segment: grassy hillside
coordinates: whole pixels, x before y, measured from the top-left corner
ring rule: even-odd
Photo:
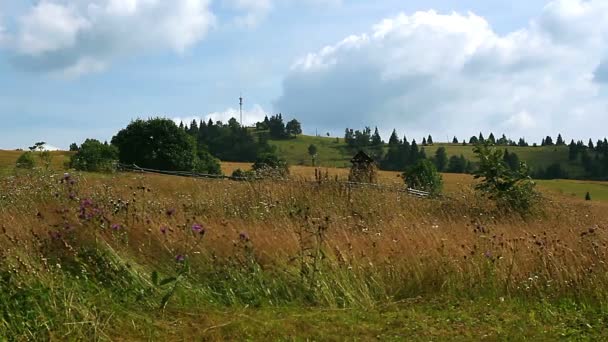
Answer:
[[[270,141],[271,145],[276,146],[279,153],[293,165],[311,165],[312,161],[308,153],[308,146],[312,144],[316,145],[318,149],[318,154],[317,165],[329,167],[346,167],[350,166],[349,161],[354,152],[348,148],[343,138],[318,137],[301,135],[294,139]],[[567,170],[570,175],[575,176],[582,174],[582,168],[578,165],[571,163],[568,159],[568,147],[547,146],[545,147],[506,147],[510,152],[514,152],[519,156],[522,161],[526,161],[532,168],[545,168],[554,163],[560,163]],[[460,144],[437,143],[431,146],[424,146],[426,153],[429,158],[433,156],[439,147],[445,147],[447,152],[448,157],[463,155],[471,161],[475,160],[471,145],[464,146]]]

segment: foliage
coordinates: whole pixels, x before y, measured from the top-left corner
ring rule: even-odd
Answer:
[[[194,171],[198,173],[211,174],[222,174],[221,165],[219,160],[211,155],[210,153],[200,147],[197,151],[197,159],[195,160]]]
[[[15,165],[17,168],[24,169],[31,169],[35,166],[35,162],[34,157],[32,152],[28,151],[21,154],[17,160]]]
[[[173,171],[199,170],[218,171],[206,154],[202,152],[198,153],[194,138],[178,127],[172,120],[163,118],[154,118],[145,121],[139,119],[132,122],[112,138],[112,144],[118,148],[120,162],[127,164],[136,164],[137,166],[155,169]]]
[[[295,137],[298,135],[302,134],[302,130],[300,122],[295,119],[293,119],[287,123],[285,127],[285,131],[287,135]]]
[[[93,139],[86,139],[79,148],[77,153],[72,156],[70,162],[70,167],[79,170],[93,172],[107,172],[115,170],[116,164],[118,160],[118,149],[114,146],[103,144],[97,140]]]
[[[289,167],[286,161],[280,158],[275,154],[265,154],[260,156],[252,166],[252,169],[255,173],[257,177],[268,178],[286,178],[289,174]]]
[[[476,145],[474,151],[479,159],[479,169],[474,173],[476,179],[481,178],[481,182],[475,188],[480,191],[489,198],[495,201],[500,208],[513,210],[521,214],[529,214],[531,213],[538,198],[538,194],[535,189],[535,184],[529,175],[529,170],[526,164],[522,162],[517,170],[511,170],[504,161],[503,151],[487,143]]]
[[[448,159],[445,147],[439,147],[436,151],[435,155],[434,160],[436,167],[439,172],[443,172],[446,168],[448,165]],[[427,142],[428,144],[428,139]]]
[[[429,192],[432,195],[436,195],[440,194],[443,186],[442,176],[437,171],[434,164],[430,161],[425,159],[419,161],[414,165],[406,170],[403,175],[404,180],[408,187],[415,189]]]

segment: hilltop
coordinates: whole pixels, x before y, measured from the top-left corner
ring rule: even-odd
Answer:
[[[356,151],[348,147],[343,138],[300,135],[295,138],[283,140],[270,140],[269,142],[272,146],[276,146],[278,154],[284,158],[292,165],[312,165],[312,160],[308,153],[308,146],[314,144],[318,151],[316,166],[331,167],[350,167],[350,159]],[[576,178],[584,174],[581,165],[568,160],[568,146],[540,146],[534,147],[504,146],[508,151],[515,153],[533,169],[544,168],[556,163],[561,164],[571,177]],[[425,150],[428,159],[433,157],[438,148],[445,147],[448,157],[462,155],[467,159],[473,161],[475,158],[472,145],[467,145],[447,143],[436,143],[428,146],[422,146]],[[383,144],[386,153],[387,144]]]

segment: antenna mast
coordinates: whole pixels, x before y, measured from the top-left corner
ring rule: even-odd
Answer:
[[[239,98],[240,112],[240,123],[241,127],[243,126],[242,115],[243,101],[242,94]]]

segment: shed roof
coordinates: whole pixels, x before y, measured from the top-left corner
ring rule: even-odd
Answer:
[[[370,157],[365,153],[366,152],[361,151],[360,151],[351,159],[351,163],[372,163],[375,161]]]

